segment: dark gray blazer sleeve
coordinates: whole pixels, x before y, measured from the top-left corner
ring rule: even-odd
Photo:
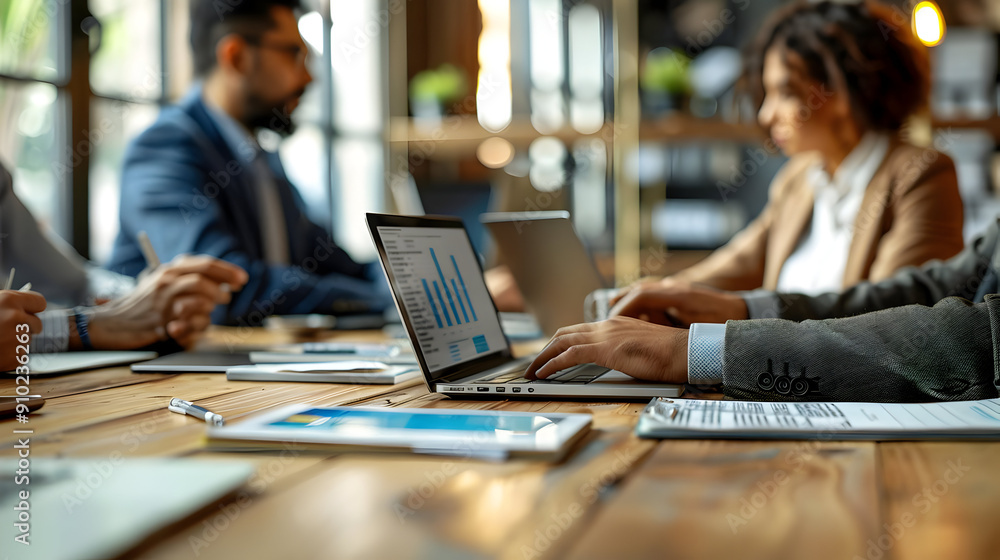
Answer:
[[[946,297],[953,296],[973,300],[985,275],[990,269],[1000,235],[999,223],[993,223],[987,231],[954,257],[946,261],[935,260],[918,267],[906,267],[890,278],[877,283],[863,282],[842,292],[810,296],[798,294],[771,294],[765,297],[755,294],[747,297],[756,299],[752,306],[753,318],[779,318],[797,321],[853,316],[889,308],[912,304],[933,305]]]
[[[1000,334],[1000,296],[988,295],[984,303],[974,304],[959,298],[946,298],[933,307],[913,305],[842,319],[797,322],[775,319],[731,321],[727,324],[723,371],[724,392],[727,396],[740,399],[773,400],[911,402],[997,398],[999,383],[997,363]]]

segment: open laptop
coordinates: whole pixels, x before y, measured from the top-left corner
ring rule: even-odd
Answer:
[[[589,364],[565,370],[545,380],[528,381],[522,376],[532,357],[515,359],[500,324],[497,311],[487,290],[481,267],[462,222],[458,218],[412,217],[368,213],[367,222],[400,315],[430,392],[463,397],[648,399],[656,396],[673,397],[681,395],[683,386],[638,381],[620,372]]]
[[[586,248],[576,233],[568,212],[564,211],[489,213],[480,216],[480,221],[487,226],[497,246],[502,262],[510,268],[529,310],[533,313],[544,333],[551,337],[559,328],[584,322],[584,301],[591,292],[607,287],[594,265]]]

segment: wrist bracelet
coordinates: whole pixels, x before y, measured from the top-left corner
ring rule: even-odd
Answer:
[[[75,323],[78,336],[84,349],[89,351],[93,349],[88,331],[89,318],[82,308],[78,308],[73,309]]]

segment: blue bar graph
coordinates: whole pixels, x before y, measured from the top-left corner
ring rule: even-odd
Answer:
[[[458,294],[458,289],[454,278],[451,280],[452,286],[456,293],[456,295],[466,323],[470,322],[469,319],[468,314],[466,311],[465,305],[462,299]]]
[[[451,254],[450,258],[459,280],[461,286],[473,317],[473,321],[478,321],[476,314],[467,290],[462,276],[457,264],[455,257]],[[456,291],[457,294],[457,288]]]
[[[431,306],[438,328],[443,328],[441,318],[438,312],[429,288],[426,279],[421,279],[422,284]]]
[[[448,326],[452,326],[452,322],[444,303],[441,293],[440,289],[436,280],[432,282],[436,293],[439,300]],[[447,285],[446,288],[447,291]]]
[[[466,285],[454,255],[449,256],[457,278],[447,279],[444,275],[434,248],[428,248],[439,279],[421,278],[423,287],[438,327],[461,325],[479,321],[472,302]]]
[[[451,292],[448,287],[448,284],[444,276],[435,252],[433,248],[430,248],[429,250],[433,260],[440,279],[442,283],[457,324],[461,324],[455,304]],[[456,297],[459,294],[455,293]]]

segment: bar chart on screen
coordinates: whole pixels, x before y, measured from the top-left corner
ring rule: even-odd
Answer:
[[[428,365],[432,370],[469,360],[505,347],[506,343],[474,252],[463,230],[428,228],[379,228],[395,281],[400,289],[403,305],[411,321]]]

